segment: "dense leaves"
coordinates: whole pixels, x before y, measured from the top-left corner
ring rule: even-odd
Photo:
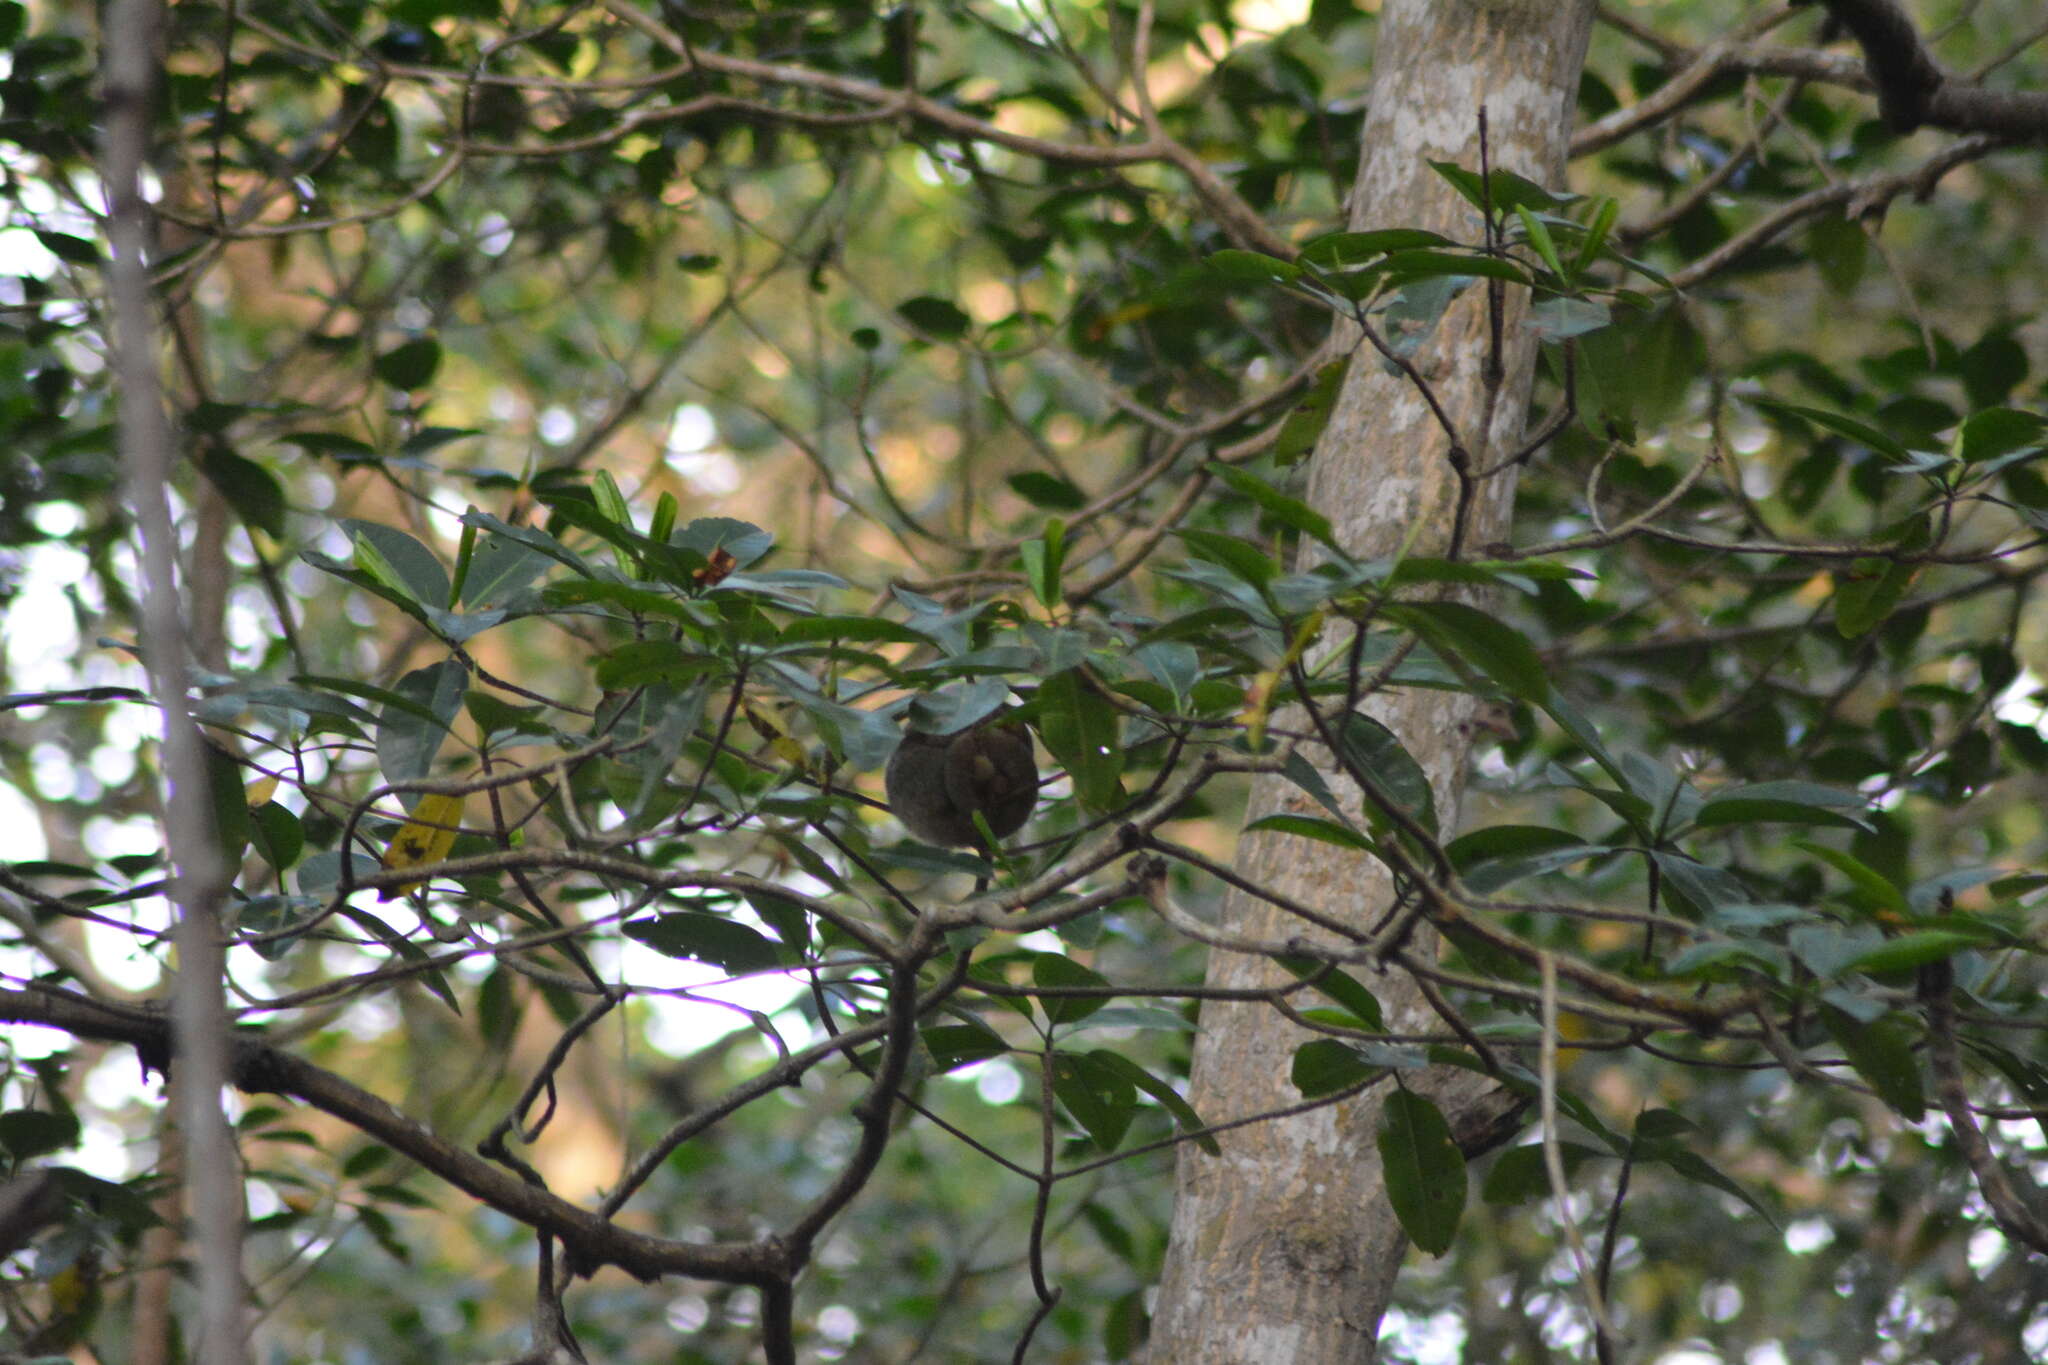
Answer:
[[[592,1360],[725,1361],[791,1342],[818,1359],[1130,1358],[1142,1348],[1176,1153],[1201,1163],[1259,1114],[1197,1113],[1184,1096],[1204,956],[1227,867],[1249,773],[1285,773],[1300,799],[1245,825],[1246,837],[1349,849],[1391,870],[1399,904],[1302,920],[1257,997],[1305,1030],[1285,1068],[1304,1104],[1386,1089],[1377,1149],[1399,1220],[1419,1248],[1382,1354],[1421,1360],[1433,1320],[1474,1359],[1594,1358],[1559,1218],[1600,1248],[1608,1306],[1644,1348],[1700,1337],[1736,1359],[2008,1359],[2048,1349],[2043,1270],[1980,1195],[1975,1159],[2038,1167],[2048,1072],[2042,1041],[2042,542],[2048,530],[2039,150],[1971,142],[1942,180],[1935,132],[1895,138],[1811,19],[1742,35],[1693,99],[1649,103],[1734,22],[1717,6],[1635,6],[1595,42],[1570,188],[1445,161],[1468,231],[1343,227],[1376,18],[1362,6],[1159,6],[1134,72],[1131,13],[1112,5],[511,10],[492,3],[170,8],[152,265],[174,425],[195,715],[211,744],[207,802],[239,872],[223,927],[241,1040],[373,1092],[405,1118],[286,1086],[276,1061],[236,1098],[252,1290],[285,1356],[430,1360],[526,1350],[541,1250],[569,1272],[565,1314]],[[154,716],[135,657],[137,583],[114,427],[90,14],[0,3],[8,215],[0,329],[0,599],[7,635],[0,782],[18,836],[0,873],[0,968],[16,1027],[0,1035],[0,1150],[10,1182],[56,1173],[7,1269],[0,1353],[133,1355],[182,1252],[149,1231],[169,1209],[161,1065],[169,948]],[[1420,402],[1453,300],[1514,297],[1545,352],[1525,449],[1467,452],[1469,479],[1519,479],[1511,540],[1362,558],[1304,473],[1350,362],[1410,373]],[[937,849],[906,837],[880,800],[901,725],[952,735],[1003,712],[1030,730],[1047,774],[1031,824],[1002,846]],[[1485,1072],[1556,1121],[1496,1155],[1467,1153],[1419,1082],[1431,1064]],[[1473,787],[1457,810],[1384,716],[1415,688],[1473,696]],[[2048,88],[2032,11],[1981,5],[1939,28],[1945,62]],[[1386,1018],[1376,985],[1416,926],[1434,926],[1435,1018]],[[623,1233],[576,1245],[493,1177],[672,1249],[654,1288]],[[1318,349],[1338,321],[1373,338],[1337,359]]]

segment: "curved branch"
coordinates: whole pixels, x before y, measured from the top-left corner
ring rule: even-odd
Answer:
[[[774,1238],[745,1243],[689,1243],[631,1231],[535,1186],[463,1148],[378,1097],[334,1073],[245,1034],[235,1038],[229,1070],[230,1083],[246,1093],[286,1095],[327,1113],[406,1157],[485,1204],[564,1243],[576,1272],[586,1275],[601,1266],[614,1265],[645,1281],[669,1274],[764,1287],[787,1282],[794,1269],[783,1245]],[[146,1068],[165,1070],[173,1053],[170,1019],[112,1010],[79,995],[47,989],[0,990],[0,1022],[43,1025],[81,1037],[134,1046]]]
[[[1817,0],[1855,40],[1864,53],[1865,68],[1877,92],[1880,115],[1889,129],[1903,135],[1924,127],[1997,135],[2001,138],[2048,141],[2048,93],[1998,91],[1949,77],[1925,45],[1912,20],[1895,0]]]

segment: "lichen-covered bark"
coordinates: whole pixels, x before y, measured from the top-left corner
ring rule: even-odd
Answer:
[[[1183,1149],[1172,1233],[1148,1357],[1157,1365],[1369,1362],[1405,1241],[1380,1189],[1377,1092],[1368,1098],[1226,1133],[1220,1158]],[[1490,162],[1546,184],[1558,184],[1594,5],[1587,0],[1387,0],[1380,20],[1372,97],[1349,221],[1357,229],[1413,225],[1476,241],[1478,217],[1426,164],[1433,159],[1478,166],[1478,109],[1487,109]],[[1355,364],[1310,468],[1310,501],[1331,519],[1347,549],[1366,557],[1395,553],[1416,526],[1415,553],[1445,551],[1459,495],[1444,435],[1415,388],[1369,357]],[[1455,303],[1415,359],[1484,468],[1522,438],[1536,345],[1521,323],[1528,300],[1508,289],[1501,384],[1489,409],[1486,380],[1489,328],[1483,289],[1470,289]],[[1190,1099],[1212,1122],[1298,1100],[1288,1080],[1292,1052],[1307,1036],[1265,1005],[1209,1002],[1202,1010]],[[1368,924],[1390,902],[1389,882],[1379,864],[1324,843],[1257,833],[1240,842],[1236,867],[1256,883]],[[1367,708],[1393,730],[1430,776],[1443,827],[1453,828],[1468,750],[1471,697],[1413,690],[1374,697]],[[1460,1072],[1423,1080],[1456,1128],[1484,1126],[1506,1106],[1484,1082]],[[1442,1026],[1410,981],[1392,974],[1370,980],[1393,1032],[1438,1032]],[[1511,474],[1482,484],[1463,537],[1467,549],[1505,537],[1512,500]],[[1261,901],[1234,893],[1223,911],[1230,930],[1268,938],[1301,935],[1305,927]],[[1258,957],[1214,951],[1207,978],[1215,986],[1271,985],[1280,969]],[[1255,787],[1248,820],[1279,809],[1316,813],[1307,796],[1278,778]]]

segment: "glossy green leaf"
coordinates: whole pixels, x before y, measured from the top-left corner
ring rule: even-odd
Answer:
[[[627,921],[621,929],[629,937],[666,956],[704,961],[736,975],[771,970],[783,964],[782,951],[760,932],[724,915],[700,911],[674,911]]]
[[[1373,789],[1420,824],[1424,830],[1432,834],[1438,829],[1434,793],[1425,772],[1386,725],[1359,711],[1345,717],[1336,734],[1344,757],[1353,770],[1370,782]],[[1369,820],[1376,821],[1381,815],[1368,797],[1364,810]]]

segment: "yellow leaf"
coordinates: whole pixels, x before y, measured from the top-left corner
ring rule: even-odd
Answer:
[[[278,785],[278,779],[266,776],[248,784],[245,789],[245,805],[253,810],[266,804],[271,800]]]
[[[462,796],[429,793],[420,798],[411,817],[393,838],[384,853],[381,862],[386,869],[401,870],[438,863],[447,857],[458,832],[465,802]],[[424,883],[416,881],[383,890],[378,899],[387,900],[409,894]]]
[[[750,699],[743,699],[743,713],[751,728],[766,741],[771,752],[782,761],[800,769],[805,767],[808,756],[804,746],[789,735],[774,715],[765,708],[757,705]]]

